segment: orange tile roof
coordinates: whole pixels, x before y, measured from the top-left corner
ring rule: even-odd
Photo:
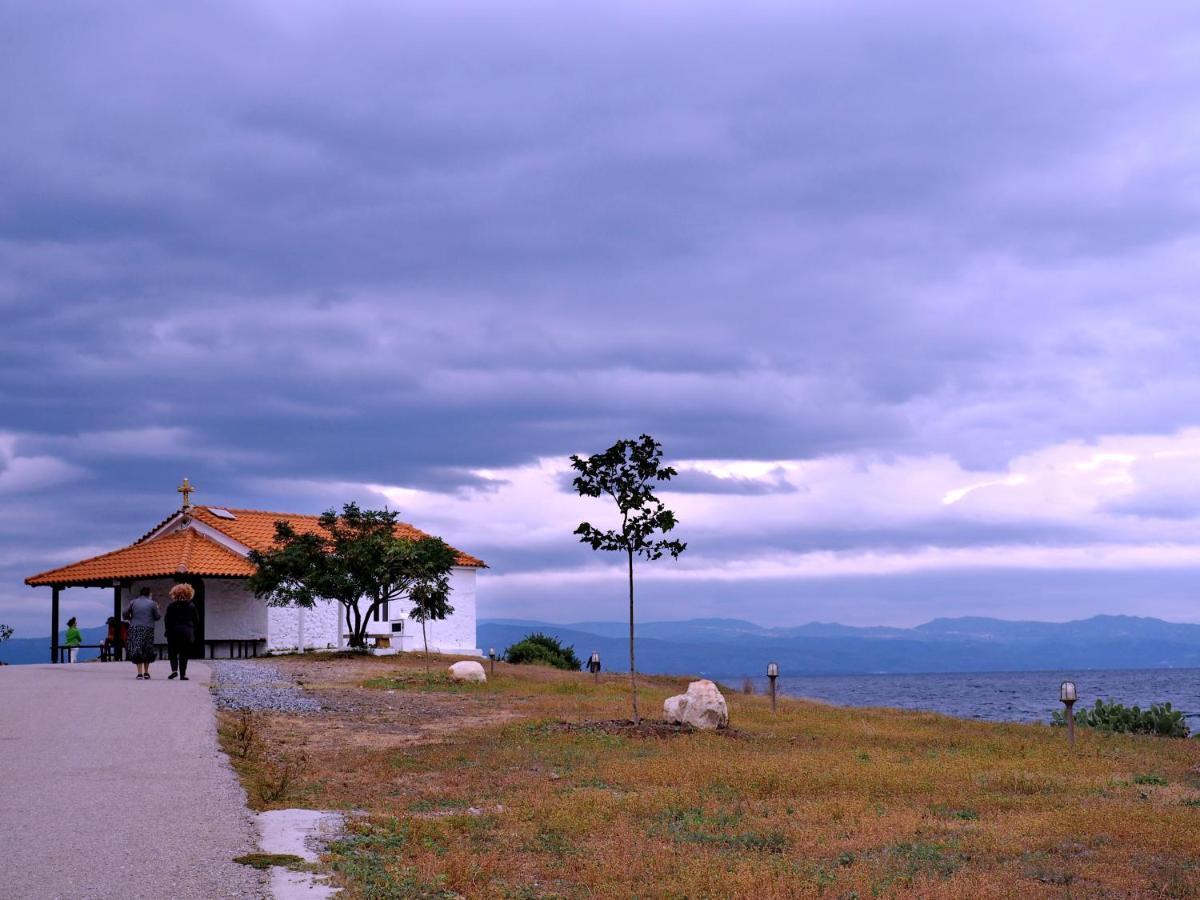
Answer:
[[[265,552],[274,546],[275,524],[279,520],[287,521],[299,534],[320,531],[319,516],[222,507],[192,506],[188,511],[194,518],[252,549]],[[398,537],[414,540],[430,536],[410,524],[397,522],[395,532]],[[485,562],[452,547],[457,555],[456,564],[465,567],[486,567]],[[222,508],[236,517],[229,519],[216,515],[211,511]]]
[[[219,577],[246,577],[254,573],[254,566],[239,553],[190,528],[177,530],[155,537],[157,531],[180,515],[176,512],[164,519],[149,532],[128,547],[42,573],[26,579],[26,584],[37,585],[100,583],[114,580],[169,576],[181,573]],[[193,506],[186,512],[195,520],[218,531],[250,549],[265,552],[274,545],[275,523],[283,519],[300,533],[320,531],[319,516],[217,507]],[[397,523],[395,530],[398,537],[413,539],[428,537],[426,533],[406,523]],[[456,565],[466,567],[487,567],[482,560],[453,548],[456,555]],[[226,510],[236,518],[228,519],[213,513],[213,508]]]
[[[190,528],[146,541],[30,577],[25,582],[30,585],[74,584],[101,582],[109,582],[113,580],[172,576],[178,574],[233,577],[248,577],[255,569],[246,558]]]

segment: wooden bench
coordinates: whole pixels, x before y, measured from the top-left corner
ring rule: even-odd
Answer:
[[[58,655],[57,662],[61,664],[67,663],[69,659],[69,651],[73,649],[97,649],[101,651],[101,659],[107,661],[109,645],[105,644],[80,644],[72,646],[59,645],[57,649]]]
[[[203,644],[207,655],[202,654],[199,658],[217,659],[217,648],[221,645],[227,646],[227,655],[221,658],[231,659],[257,657],[259,653],[259,644],[265,644],[265,639],[203,639]],[[167,643],[155,643],[158,660],[168,660]]]
[[[203,643],[209,659],[217,659],[217,647],[223,645],[227,647],[227,656],[222,657],[232,659],[258,657],[260,646],[265,644],[265,639],[205,639]],[[57,662],[61,664],[68,663],[70,649],[96,649],[100,651],[100,661],[111,661],[125,658],[125,648],[104,644],[78,644],[74,648],[63,645],[57,646]],[[156,660],[168,660],[167,643],[155,643]]]
[[[228,659],[256,657],[259,655],[259,644],[265,644],[265,639],[205,639],[204,643],[208,650],[208,659],[217,659],[216,652],[217,646],[223,644],[228,646]]]

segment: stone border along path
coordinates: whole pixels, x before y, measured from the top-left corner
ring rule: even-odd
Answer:
[[[151,682],[136,681],[129,662],[0,667],[0,846],[3,850],[0,896],[33,900],[88,897],[103,900],[258,898],[268,897],[264,874],[233,862],[234,857],[257,851],[256,835],[242,788],[217,743],[209,667],[196,661],[189,668],[189,682],[167,681],[168,666],[155,663]]]
[[[207,663],[213,670],[213,684],[216,703],[219,709],[234,710],[244,709],[290,713],[320,712],[320,704],[296,685],[290,676],[269,662],[230,660],[212,660]]]

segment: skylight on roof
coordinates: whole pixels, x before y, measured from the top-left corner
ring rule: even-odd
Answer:
[[[223,508],[209,507],[209,511],[214,515],[220,518],[232,520],[236,520],[236,516],[228,510]]]

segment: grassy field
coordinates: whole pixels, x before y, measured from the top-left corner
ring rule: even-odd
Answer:
[[[349,897],[944,897],[1186,897],[1200,895],[1200,741],[1081,733],[1071,754],[1062,731],[1040,726],[985,724],[919,713],[839,708],[785,699],[773,716],[767,698],[726,691],[733,728],[727,733],[677,733],[651,728],[635,733],[609,723],[629,716],[627,680],[502,665],[487,685],[455,685],[443,677],[447,659],[313,657],[279,660],[327,709],[304,716],[222,714],[221,738],[256,805],[354,810],[350,830],[324,860]],[[662,699],[685,688],[687,679],[645,678],[642,708],[660,716]]]

